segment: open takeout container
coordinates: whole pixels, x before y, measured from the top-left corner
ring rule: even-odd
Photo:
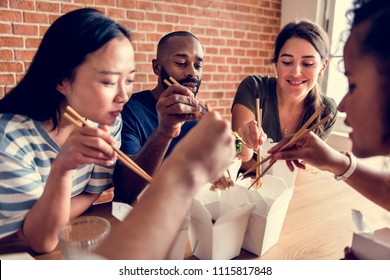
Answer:
[[[278,242],[279,238],[284,222],[289,203],[293,194],[293,187],[288,187],[283,179],[277,176],[270,175],[266,175],[261,178],[262,182],[262,186],[256,190],[252,188],[248,189],[254,179],[248,178],[236,182],[236,186],[225,191],[221,192],[220,202],[236,207],[245,203],[249,203],[255,206],[250,215],[242,246],[242,248],[256,255],[261,256],[269,249]]]
[[[184,259],[186,243],[188,238],[189,215],[187,216],[184,221],[168,254],[167,259],[170,260],[182,260]],[[125,203],[113,202],[112,207],[112,215],[118,219],[118,220],[123,221],[127,216],[133,208],[129,205]]]
[[[249,216],[255,206],[245,203],[237,207],[233,207],[220,201],[220,193],[225,191],[210,191],[211,184],[206,184],[198,191],[191,208],[191,214],[189,228],[189,237],[193,255],[203,260],[213,260],[220,259],[224,260],[231,259],[239,255],[247,226]]]
[[[254,207],[253,205],[247,204],[234,208],[219,201],[215,201],[204,205],[200,200],[195,199],[191,209],[191,216],[189,230],[189,237],[193,255],[202,260],[224,260],[231,259],[239,255],[250,214]]]
[[[390,228],[382,228],[375,231],[371,234],[365,233],[354,233],[352,243],[352,251],[355,256],[359,259],[364,260],[390,260]]]
[[[283,160],[277,160],[272,166],[266,173],[267,174],[277,176],[283,178],[283,179],[288,187],[290,187],[294,186],[295,182],[298,172],[298,168],[295,168],[293,172],[290,171],[287,166],[285,161]],[[266,152],[278,143],[273,141],[272,139],[268,138],[263,145],[262,148],[261,152],[262,158],[265,158],[270,155]],[[269,163],[269,161],[265,162],[267,163],[262,164],[262,171],[266,168]]]
[[[383,228],[373,231],[371,230],[371,226],[366,222],[362,213],[358,210],[352,209],[352,217],[358,231],[352,235],[353,236],[351,248],[353,253],[358,259],[367,260],[390,260],[390,228]]]

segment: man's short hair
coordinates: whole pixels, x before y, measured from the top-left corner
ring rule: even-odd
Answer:
[[[161,52],[162,52],[165,45],[170,38],[175,37],[192,37],[199,41],[199,40],[195,35],[190,32],[186,31],[176,31],[169,33],[162,37],[159,42],[157,46],[157,58]]]

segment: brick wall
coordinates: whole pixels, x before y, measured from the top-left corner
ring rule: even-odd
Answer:
[[[280,23],[281,0],[151,0],[48,0],[44,1],[34,0],[0,0],[0,97],[7,93],[22,77],[28,68],[43,35],[50,24],[60,15],[72,10],[83,7],[94,7],[115,19],[134,32],[133,41],[136,54],[137,69],[135,90],[150,89],[155,85],[156,77],[151,70],[151,61],[155,54],[157,41],[165,34],[175,30],[185,30],[193,32],[200,40],[205,52],[205,59],[202,85],[198,95],[200,99],[209,102],[212,107],[220,112],[225,118],[230,119],[230,106],[239,82],[247,75],[256,73],[263,74],[272,73],[273,69],[268,62],[272,54],[273,42],[279,29]]]

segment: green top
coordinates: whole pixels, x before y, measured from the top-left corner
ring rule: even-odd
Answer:
[[[268,138],[270,138],[275,142],[279,142],[283,137],[280,124],[277,101],[276,86],[276,78],[274,77],[253,75],[245,78],[238,87],[232,106],[235,104],[240,104],[251,110],[256,116],[256,99],[260,98],[260,106],[262,110],[262,127]],[[333,99],[322,95],[322,102],[325,106],[325,107],[321,115],[321,119],[329,115],[333,115],[333,117],[322,126],[323,133],[316,129],[315,133],[325,140],[330,135],[337,118],[337,105]],[[302,125],[308,120],[315,110],[313,109],[302,116],[301,125]]]

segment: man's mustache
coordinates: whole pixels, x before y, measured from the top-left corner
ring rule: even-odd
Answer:
[[[182,85],[182,84],[187,83],[194,83],[198,85],[196,86],[198,86],[200,82],[199,79],[195,78],[187,77],[189,78],[182,79],[177,82]]]

